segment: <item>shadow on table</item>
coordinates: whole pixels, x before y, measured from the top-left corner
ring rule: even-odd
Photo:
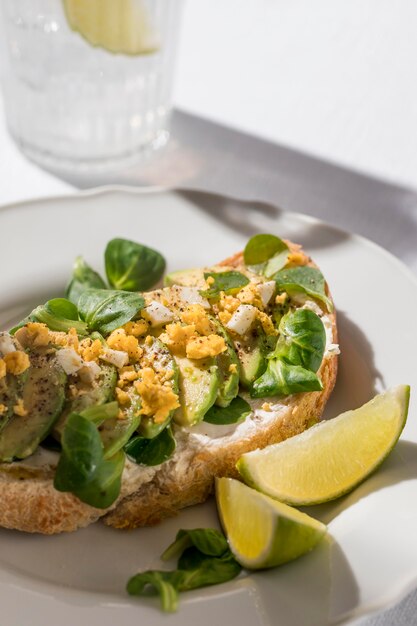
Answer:
[[[62,178],[80,188],[86,188],[101,184],[156,185],[206,190],[248,200],[258,200],[292,211],[296,211],[320,218],[336,226],[362,234],[385,247],[405,261],[411,263],[417,237],[417,194],[410,190],[369,177],[316,158],[180,111],[173,112],[171,140],[165,149],[149,158],[147,162],[116,174],[92,177],[68,176]],[[313,250],[318,241],[315,232],[309,247]]]
[[[355,576],[341,547],[330,535],[326,535],[317,547],[311,552],[284,566],[265,571],[260,571],[239,582],[250,591],[257,605],[263,608],[264,616],[261,626],[299,626],[304,623],[310,626],[324,626],[338,620],[341,616],[354,610],[360,600],[358,587]]]

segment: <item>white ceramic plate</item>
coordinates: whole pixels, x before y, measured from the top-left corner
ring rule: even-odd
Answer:
[[[161,567],[159,556],[179,528],[218,525],[213,502],[190,509],[156,527],[121,533],[98,524],[73,534],[51,537],[33,536],[4,530],[0,531],[0,598],[2,622],[10,626],[57,624],[63,626],[88,623],[92,626],[136,625],[207,626],[214,624],[309,626],[348,622],[355,617],[389,605],[417,584],[417,426],[413,399],[408,424],[395,451],[374,476],[348,496],[330,505],[317,507],[311,512],[329,524],[330,539],[306,557],[275,570],[245,576],[224,585],[183,594],[179,613],[167,616],[160,613],[156,599],[135,600],[124,593],[125,581],[138,570]],[[417,308],[417,283],[411,274],[398,260],[368,241],[298,214],[288,214],[274,208],[196,192],[181,193],[161,192],[143,193],[117,189],[39,201],[3,208],[0,212],[0,328],[8,328],[36,305],[63,292],[75,256],[81,254],[101,272],[105,243],[114,236],[129,237],[160,249],[167,257],[169,270],[210,264],[240,249],[253,232],[272,232],[302,243],[320,265],[331,286],[339,316],[341,353],[339,381],[326,413],[329,417],[345,409],[357,407],[383,388],[400,383],[416,384],[417,338],[414,319]]]

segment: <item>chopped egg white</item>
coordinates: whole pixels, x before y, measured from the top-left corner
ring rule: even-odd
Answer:
[[[233,314],[226,326],[229,330],[231,330],[240,335],[243,335],[247,332],[254,322],[257,316],[257,310],[255,306],[242,304],[237,309]]]
[[[0,352],[3,356],[4,355],[8,354],[17,350],[16,346],[15,346],[11,336],[7,333],[0,333]]]
[[[142,312],[142,316],[154,327],[161,326],[174,320],[174,315],[170,309],[161,303],[156,301],[152,301],[148,306],[144,308]]]
[[[78,373],[81,380],[86,383],[91,383],[98,377],[101,372],[101,368],[96,362],[92,361],[87,362],[85,361],[82,368],[80,369]]]
[[[129,360],[129,356],[127,352],[106,348],[100,356],[99,358],[109,363],[115,365],[118,369],[127,365]]]
[[[189,304],[199,304],[206,309],[210,309],[210,304],[206,298],[202,297],[197,287],[184,287],[180,286],[176,288],[179,297],[184,303]]]
[[[275,291],[276,285],[275,281],[266,281],[268,282],[258,284],[257,287],[262,303],[264,307],[268,304],[272,297]]]
[[[80,355],[72,348],[61,348],[57,353],[56,357],[58,362],[67,375],[74,375],[84,366],[84,362]]]

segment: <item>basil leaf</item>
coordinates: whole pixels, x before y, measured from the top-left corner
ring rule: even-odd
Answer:
[[[62,298],[57,298],[49,301],[44,304],[37,307],[32,311],[30,315],[23,320],[10,331],[12,335],[20,328],[31,322],[44,323],[52,331],[68,332],[71,328],[75,328],[77,334],[82,335],[87,334],[87,326],[84,322],[79,321],[77,308],[73,303],[66,299]]]
[[[274,396],[286,396],[295,393],[311,391],[319,391],[323,389],[321,382],[315,373],[304,368],[302,366],[289,364],[284,361],[277,358],[273,358],[269,360],[266,371],[253,384],[250,391],[251,398],[260,398]]]
[[[326,337],[324,326],[320,318],[312,311],[305,309],[299,309],[283,316],[279,325],[279,338],[274,352],[268,356],[268,366],[263,375],[254,382],[251,389],[251,396],[257,398],[278,395],[287,395],[300,392],[322,390],[322,385],[315,373],[320,367],[325,349]]]
[[[96,330],[103,334],[108,334],[134,318],[137,314],[145,305],[145,300],[141,294],[124,291],[97,289],[88,289],[81,294],[78,304],[79,314],[82,320],[86,322],[90,330]]]
[[[252,271],[259,274],[263,274],[267,277],[270,277],[284,266],[287,261],[289,249],[286,243],[276,236],[269,234],[258,234],[251,238],[246,245],[244,252],[244,259],[246,266],[249,266]]]
[[[171,457],[176,447],[176,443],[170,427],[166,427],[159,435],[151,439],[146,438],[139,436],[134,437],[123,447],[129,458],[136,463],[151,466],[159,465]]]
[[[87,484],[79,487],[73,493],[82,501],[94,507],[101,509],[105,509],[112,505],[120,494],[122,474],[125,464],[125,456],[124,451],[120,450],[110,458],[102,461],[94,475],[92,480]]]
[[[176,540],[162,555],[165,560],[181,553],[178,563],[178,569],[173,571],[166,571],[152,570],[137,574],[130,579],[127,585],[127,590],[130,595],[142,596],[147,595],[147,589],[151,588],[160,595],[163,611],[175,611],[178,603],[178,592],[185,591],[228,581],[236,577],[241,572],[241,567],[234,558],[222,533],[214,529],[196,529],[192,530],[179,530]]]
[[[93,479],[95,473],[102,460],[103,455],[102,444],[96,427],[84,417],[72,412],[68,417],[61,440],[62,449],[63,453],[60,458],[55,476],[54,487],[60,491],[70,491],[74,492],[80,485],[86,484]]]
[[[138,574],[129,579],[126,589],[129,595],[140,596],[148,596],[147,589],[151,588],[159,594],[161,601],[162,610],[166,612],[176,612],[178,605],[178,595],[177,584],[179,576],[176,572],[169,572],[154,570],[150,570]]]
[[[214,404],[204,416],[204,421],[212,424],[221,425],[233,424],[244,420],[251,412],[251,407],[244,399],[237,395],[227,407],[221,407]]]
[[[301,266],[281,270],[274,275],[273,278],[277,284],[277,288],[281,291],[285,291],[291,295],[300,292],[307,294],[313,298],[323,302],[328,310],[330,311],[334,308],[331,301],[326,294],[325,281],[323,276],[319,269],[307,266]]]
[[[74,262],[73,273],[71,280],[66,289],[66,297],[75,304],[77,304],[80,296],[86,289],[93,288],[106,289],[106,284],[99,274],[92,269],[84,260],[80,255]]]
[[[110,459],[104,461],[102,442],[96,426],[85,417],[72,412],[68,417],[61,439],[62,451],[54,478],[54,487],[59,491],[72,493],[85,503],[98,508],[107,508],[116,500],[120,492],[121,477],[125,461],[125,456],[123,452],[119,452]]]
[[[107,277],[110,284],[114,289],[129,291],[140,291],[148,289],[155,285],[159,281],[163,274],[166,265],[164,257],[158,252],[144,245],[120,238],[117,238],[110,241],[107,245],[105,252],[105,265]]]
[[[208,272],[204,273],[204,279],[212,278],[214,282],[212,282],[208,290],[203,290],[199,292],[206,298],[213,298],[219,295],[221,291],[225,292],[227,294],[233,294],[239,291],[239,290],[250,282],[248,277],[237,271],[226,271],[224,272]]]
[[[308,370],[315,372],[319,369],[322,361],[326,342],[326,335],[323,323],[319,316],[312,311],[307,309],[299,309],[292,313],[287,313],[281,320],[279,327],[280,336],[276,348],[273,355],[282,359],[293,365],[299,365]]]
[[[195,547],[190,547],[183,553],[178,562],[178,570],[182,575],[177,583],[177,588],[181,591],[185,591],[206,586],[223,583],[236,577],[242,569],[229,550],[220,556],[214,557],[209,556],[202,553]]]
[[[228,544],[224,535],[219,530],[209,528],[207,529],[180,529],[177,534],[175,540],[164,552],[161,556],[162,560],[168,560],[182,554],[189,547],[194,546],[202,553],[209,556],[220,556],[228,550]]]

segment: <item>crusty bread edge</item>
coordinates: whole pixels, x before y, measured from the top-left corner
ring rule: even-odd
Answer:
[[[189,461],[188,468],[182,473],[180,481],[176,475],[175,480],[171,480],[169,463],[158,472],[152,481],[140,487],[137,492],[127,497],[113,510],[103,518],[105,523],[116,528],[133,528],[141,526],[157,524],[165,518],[175,515],[181,509],[194,504],[204,502],[212,491],[215,477],[225,476],[239,478],[236,468],[236,463],[242,454],[281,441],[304,431],[313,423],[319,420],[335,384],[337,375],[338,359],[336,355],[329,355],[324,360],[318,373],[324,386],[322,391],[297,394],[291,397],[286,410],[280,413],[278,417],[269,423],[267,428],[262,428],[253,436],[212,449],[203,446]],[[243,256],[240,251],[220,264],[238,268],[243,263]],[[337,343],[336,313],[331,312],[333,342]],[[299,246],[288,242],[293,250],[298,250]],[[310,259],[309,265],[316,266]]]
[[[253,437],[234,443],[220,454],[202,449],[193,458],[189,469],[182,482],[171,482],[169,473],[162,471],[156,473],[154,480],[142,486],[132,495],[126,496],[124,485],[119,498],[110,509],[97,509],[82,502],[72,494],[60,492],[54,489],[51,475],[22,478],[16,477],[11,473],[0,471],[0,527],[33,533],[52,534],[72,531],[89,525],[105,515],[105,523],[116,528],[130,528],[158,523],[163,519],[176,513],[179,509],[204,501],[212,490],[215,476],[237,476],[235,465],[240,456],[245,452],[277,442],[301,432],[320,417],[335,383],[337,371],[337,356],[332,356],[324,361],[319,372],[323,385],[323,391],[299,394],[292,397],[284,414]],[[237,266],[242,262],[242,253],[238,253],[223,261],[220,265]],[[333,341],[337,343],[336,316],[332,313]],[[291,248],[298,249],[293,243]]]

